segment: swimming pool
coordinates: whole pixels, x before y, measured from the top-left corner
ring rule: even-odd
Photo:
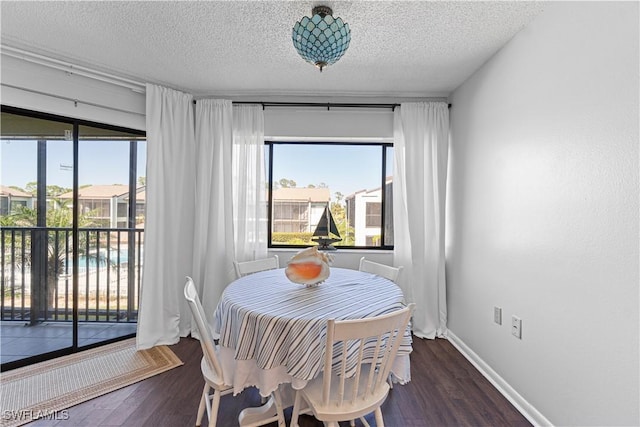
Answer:
[[[98,253],[93,253],[86,255],[80,255],[78,258],[78,267],[81,272],[87,269],[92,270],[99,268],[104,268],[109,265],[112,267],[122,267],[128,265],[128,249],[111,249],[107,252],[106,250],[102,250]],[[69,258],[65,260],[65,268],[71,270],[73,260]]]

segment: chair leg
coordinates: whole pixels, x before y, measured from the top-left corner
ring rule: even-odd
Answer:
[[[196,427],[202,426],[201,425],[202,417],[203,417],[206,407],[208,398],[208,394],[210,389],[209,385],[205,382],[204,388],[202,394],[197,414],[196,423]]]
[[[278,424],[279,427],[286,427],[286,422],[284,416],[282,401],[280,393],[278,389],[276,388],[273,392],[274,403],[276,408],[276,412]]]
[[[216,389],[214,393],[211,405],[211,410],[209,418],[209,427],[216,427],[217,418],[221,395],[220,391]]]
[[[292,409],[291,424],[290,422],[291,427],[298,427],[298,418],[300,414],[301,397],[300,393],[296,391],[295,396],[293,410]]]
[[[376,426],[379,427],[384,427],[384,421],[382,416],[382,412],[380,407],[379,407],[375,410],[374,414],[375,413]]]

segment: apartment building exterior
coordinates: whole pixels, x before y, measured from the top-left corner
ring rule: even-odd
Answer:
[[[6,216],[21,206],[28,208],[33,208],[34,202],[34,197],[29,193],[13,188],[6,186],[0,186],[0,215]]]
[[[385,196],[384,228],[385,234],[384,238],[386,242],[380,242],[383,227],[382,204],[383,191],[381,187],[373,189],[359,191],[350,195],[345,198],[347,216],[349,227],[355,231],[355,246],[370,246],[393,245],[393,210],[392,177],[388,177],[384,188]]]
[[[89,215],[93,222],[100,227],[117,228],[127,228],[128,209],[129,203],[129,186],[116,184],[114,185],[92,185],[80,188],[78,196],[79,210],[81,214]],[[145,198],[145,186],[137,187],[135,200],[136,206],[136,226],[139,227],[144,220]],[[59,199],[72,201],[73,197],[73,191],[59,195]]]
[[[319,221],[325,208],[330,201],[331,197],[329,188],[280,188],[273,191],[272,196],[273,201],[272,232],[281,232],[298,233],[313,232]]]

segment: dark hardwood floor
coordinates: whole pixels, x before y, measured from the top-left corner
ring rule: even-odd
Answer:
[[[395,385],[382,407],[386,427],[460,426],[510,426],[528,426],[532,425],[445,339],[425,340],[414,338],[414,350],[411,356],[412,381],[404,386]],[[33,426],[163,426],[171,427],[193,426],[203,385],[200,369],[201,350],[198,341],[186,337],[171,348],[185,365],[159,375],[68,409],[68,420],[39,420],[28,425]],[[238,412],[247,407],[260,405],[260,397],[256,389],[251,388],[234,397],[229,395],[222,398],[218,426],[224,427],[237,425]],[[306,414],[300,418],[300,427],[320,426],[323,424]],[[289,425],[291,408],[284,411]],[[368,415],[367,420],[375,426],[374,418]]]

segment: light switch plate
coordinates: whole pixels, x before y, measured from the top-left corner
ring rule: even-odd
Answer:
[[[499,325],[503,324],[502,323],[502,309],[499,307],[495,306],[494,309],[494,322]]]

